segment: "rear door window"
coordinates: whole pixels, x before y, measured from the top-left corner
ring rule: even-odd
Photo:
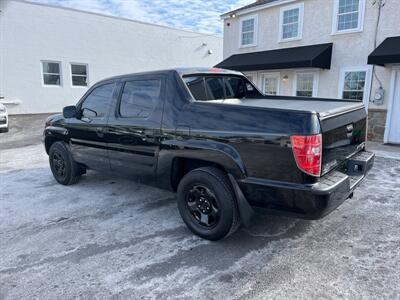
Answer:
[[[151,79],[149,80],[141,80],[127,81],[124,86],[120,102],[119,113],[121,117],[136,118],[145,118],[149,117],[155,108],[160,99],[161,85],[161,80],[157,79]]]

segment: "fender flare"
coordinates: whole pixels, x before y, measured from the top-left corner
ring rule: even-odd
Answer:
[[[68,130],[66,128],[53,126],[50,126],[45,128],[43,136],[43,142],[45,146],[46,150],[47,153],[49,149],[48,150],[47,144],[49,140],[58,141],[63,141],[69,146]]]
[[[172,153],[171,154],[173,158],[179,157],[195,159],[212,162],[222,166],[230,174],[236,179],[245,178],[247,173],[244,164],[238,151],[232,146],[225,143],[217,142],[218,141],[186,139],[188,140],[170,140],[162,142],[163,146],[167,146],[170,150],[165,150]]]

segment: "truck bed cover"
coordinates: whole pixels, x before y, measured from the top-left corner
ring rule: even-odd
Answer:
[[[228,99],[207,101],[207,102],[227,104],[230,105],[240,105],[253,107],[300,111],[314,112],[319,114],[320,118],[322,118],[340,113],[344,113],[350,111],[363,108],[362,102],[358,102],[342,100],[322,99],[308,100],[304,100],[301,98],[297,99],[274,99],[263,98],[259,99]]]

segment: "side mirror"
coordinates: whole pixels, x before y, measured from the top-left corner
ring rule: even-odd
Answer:
[[[66,118],[72,118],[77,117],[78,113],[76,106],[67,106],[63,108],[63,117]]]

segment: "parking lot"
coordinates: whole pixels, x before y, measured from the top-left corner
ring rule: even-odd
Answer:
[[[189,299],[197,298],[218,299],[329,299],[336,298],[359,299],[363,298],[400,299],[400,149],[373,145],[377,155],[374,168],[354,196],[327,217],[318,221],[308,221],[266,216],[257,218],[250,228],[241,228],[236,234],[221,242],[209,242],[195,236],[186,228],[178,213],[174,194],[121,179],[108,177],[89,171],[77,185],[65,187],[57,184],[51,174],[44,149],[40,142],[45,115],[11,119],[11,131],[0,135],[0,299],[69,299],[73,298],[122,299],[172,298]]]

